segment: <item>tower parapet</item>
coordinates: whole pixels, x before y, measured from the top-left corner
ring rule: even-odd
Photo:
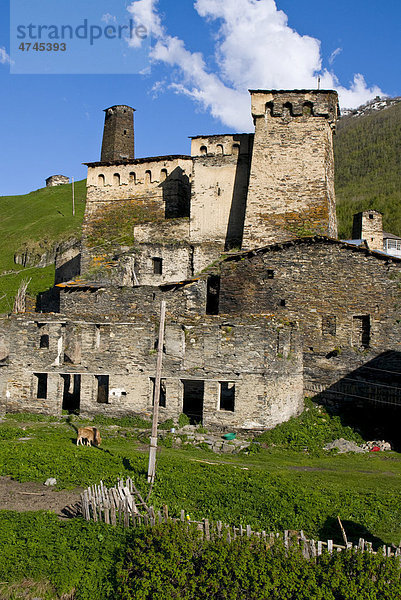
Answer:
[[[124,160],[131,160],[135,158],[134,141],[134,115],[135,109],[125,105],[116,105],[105,109],[105,118],[103,138],[101,153],[101,162],[112,162]]]
[[[317,233],[337,237],[337,225],[335,207],[334,178],[333,134],[338,113],[338,93],[330,90],[251,90],[252,114],[255,125],[255,135],[245,221],[243,243],[244,248],[262,246],[272,242],[287,240],[301,235]]]

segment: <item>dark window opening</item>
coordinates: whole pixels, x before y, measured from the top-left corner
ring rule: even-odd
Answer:
[[[336,317],[332,315],[327,315],[322,317],[322,335],[324,336],[328,335],[335,336],[336,334]]]
[[[158,258],[156,257],[152,259],[153,263],[153,273],[157,275],[161,275],[163,271],[163,262],[162,258]]]
[[[200,150],[201,155],[207,155],[207,148],[206,146],[202,146],[201,145]]]
[[[273,279],[275,275],[275,274],[274,270],[267,270],[267,279]]]
[[[220,382],[220,410],[231,411],[229,412],[234,412],[235,400],[235,384],[228,382]]]
[[[274,106],[275,105],[271,102],[267,103],[266,104],[266,114],[272,116],[273,116]]]
[[[48,374],[47,373],[36,373],[34,374],[37,379],[37,386],[36,397],[39,399],[47,399],[48,376]]]
[[[286,305],[286,301],[285,299],[281,299],[280,302],[280,306],[285,307]]]
[[[124,130],[124,135],[128,134],[127,133],[127,130]]]
[[[374,217],[374,215],[373,214],[369,214],[369,219],[373,219]]]
[[[163,408],[167,407],[166,406],[166,383],[165,379],[161,379],[160,385],[159,406]],[[152,392],[152,405],[154,405],[155,395],[155,378],[151,378],[153,391]]]
[[[207,295],[206,314],[213,315],[219,315],[219,308],[220,286],[220,276],[212,275],[208,277],[207,284]]]
[[[63,381],[63,396],[62,409],[72,413],[78,414],[80,407],[81,381],[81,375],[77,374],[62,374],[61,377]]]
[[[47,334],[43,334],[45,335],[41,335],[40,340],[39,347],[48,349],[49,347],[49,335]]]
[[[98,385],[97,388],[97,403],[105,404],[109,404],[109,375],[97,375],[96,377]]]
[[[158,350],[159,346],[159,341],[157,338],[156,341],[154,343],[154,349],[157,350]],[[163,344],[163,352],[165,355],[166,351],[166,346],[164,342]]]
[[[361,316],[354,316],[353,321],[352,340],[353,346],[357,347],[368,348],[370,344],[370,315],[363,315]]]
[[[293,107],[292,103],[288,102],[283,105],[283,116],[294,116],[293,113]]]
[[[313,114],[313,103],[309,102],[305,102],[303,105],[303,115],[306,116],[312,116]]]
[[[187,415],[190,420],[190,424],[196,425],[197,424],[202,424],[203,418],[204,387],[204,381],[198,380],[183,380],[183,413]]]

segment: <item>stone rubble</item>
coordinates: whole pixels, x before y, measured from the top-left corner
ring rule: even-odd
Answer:
[[[374,447],[378,447],[382,451],[391,451],[392,449],[390,443],[383,440],[381,441],[368,441],[361,445],[356,444],[356,442],[351,441],[340,438],[324,446],[324,450],[330,450],[337,449],[339,454],[342,453],[352,452],[359,453],[366,453],[372,451]]]

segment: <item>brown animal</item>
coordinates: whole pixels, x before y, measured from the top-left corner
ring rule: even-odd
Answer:
[[[101,439],[99,431],[96,427],[84,427],[82,428],[78,428],[78,435],[76,444],[100,446],[101,442]]]

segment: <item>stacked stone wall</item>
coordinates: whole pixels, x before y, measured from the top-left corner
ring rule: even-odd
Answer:
[[[300,235],[316,233],[336,237],[337,233],[334,186],[334,163],[332,134],[337,114],[337,94],[333,92],[257,92],[252,92],[252,112],[255,123],[255,134],[243,240],[243,248],[253,248],[294,238]]]
[[[1,409],[9,411],[26,410],[50,414],[60,414],[65,400],[65,377],[79,378],[79,408],[82,415],[150,414],[152,409],[153,378],[155,373],[158,318],[135,318],[133,322],[80,321],[43,319],[43,315],[39,315],[31,320],[18,318],[7,320],[2,327],[3,332],[7,330],[8,354],[0,373]],[[160,409],[161,420],[178,417],[183,411],[185,381],[202,382],[203,390],[202,420],[205,425],[247,428],[270,427],[299,413],[302,409],[302,358],[297,331],[294,326],[270,319],[237,318],[227,321],[218,317],[183,319],[178,320],[168,314],[163,361],[163,384],[166,396],[165,406]],[[221,405],[221,385],[235,386],[234,410],[223,409]],[[99,402],[98,389],[99,375],[109,377],[107,402]],[[38,395],[38,375],[46,379],[47,389]],[[45,330],[49,338],[49,348],[40,348],[40,340]]]

